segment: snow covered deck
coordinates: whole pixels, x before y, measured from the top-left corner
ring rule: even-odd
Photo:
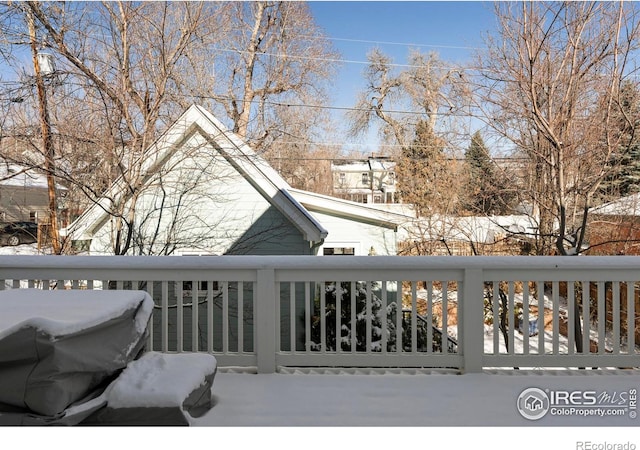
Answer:
[[[621,393],[640,388],[640,374],[627,371],[612,372],[605,375],[600,372],[578,375],[560,371],[548,371],[544,374],[505,372],[456,375],[446,374],[414,374],[409,371],[403,373],[367,374],[365,370],[356,374],[318,372],[314,373],[256,374],[222,372],[217,374],[213,387],[215,405],[206,415],[191,422],[196,426],[313,426],[348,427],[370,426],[441,427],[528,426],[639,427],[640,420],[627,414],[618,416],[580,415],[554,415],[549,412],[540,420],[528,420],[516,411],[518,397],[526,388],[537,387],[544,390],[614,392]]]

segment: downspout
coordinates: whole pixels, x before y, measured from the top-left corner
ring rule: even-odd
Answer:
[[[317,256],[317,252],[319,248],[323,245],[324,241],[324,238],[319,241],[310,241],[310,245],[311,255],[313,255]]]

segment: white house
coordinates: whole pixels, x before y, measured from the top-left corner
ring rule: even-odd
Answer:
[[[136,203],[131,254],[219,255],[228,254],[287,254],[291,255],[342,254],[348,255],[395,254],[403,225],[411,221],[412,217],[353,202],[293,189],[264,159],[202,107],[193,105],[144,153],[148,156],[143,165],[144,180]],[[128,208],[134,204],[122,181],[117,181],[97,203],[86,211],[68,229],[71,240],[83,242],[90,254],[113,254],[113,240],[116,222],[110,212],[115,202],[125,202]]]
[[[341,197],[361,203],[375,203],[380,204],[395,203],[397,199],[395,198],[396,186],[395,163],[388,157],[372,157],[365,160],[342,163],[334,162],[331,166],[333,181],[333,192]]]

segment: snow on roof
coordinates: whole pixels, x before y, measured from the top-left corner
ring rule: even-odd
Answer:
[[[388,159],[370,158],[367,160],[340,162],[335,162],[331,164],[332,171],[359,172],[363,172],[376,171],[376,172],[392,170],[395,168],[396,163]]]
[[[591,213],[597,215],[633,216],[637,216],[640,215],[640,192],[632,195],[624,197],[614,201],[609,202],[591,209]]]
[[[444,239],[469,241],[483,243],[493,243],[498,235],[510,234],[517,235],[530,235],[535,234],[537,225],[531,216],[523,215],[512,215],[508,216],[445,216],[426,219],[419,219],[415,233],[426,230],[427,237],[433,239]]]
[[[142,307],[136,316],[136,331],[141,334],[145,329],[153,308],[153,300],[145,291],[56,290],[20,289],[0,290],[0,338],[28,326],[34,327],[52,336],[60,336],[78,332],[120,316],[123,312],[136,308],[142,303]]]
[[[38,173],[35,169],[24,167],[19,165],[2,162],[0,165],[0,186],[28,187],[46,189],[48,187],[46,174]],[[67,190],[64,186],[57,184],[56,187],[60,190]]]

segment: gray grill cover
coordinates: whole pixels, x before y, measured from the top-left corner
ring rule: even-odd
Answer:
[[[92,392],[112,379],[131,361],[139,355],[147,339],[147,325],[152,313],[153,301],[147,293],[142,291],[45,291],[30,289],[0,291],[0,424],[14,424],[18,419],[23,423],[38,422],[46,423],[64,416],[64,411],[71,405],[92,396]],[[25,417],[19,419],[21,411]]]

